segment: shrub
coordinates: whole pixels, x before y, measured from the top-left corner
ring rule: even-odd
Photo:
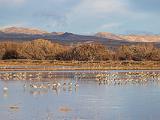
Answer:
[[[19,55],[16,50],[7,50],[3,56],[2,58],[3,60],[8,59],[18,59],[19,57]]]

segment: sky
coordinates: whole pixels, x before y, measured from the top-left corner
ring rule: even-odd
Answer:
[[[121,34],[136,33],[146,33],[159,34],[160,28],[160,0],[0,0],[0,28],[4,28],[13,26],[18,27],[27,27],[36,28],[44,30],[51,32],[70,32],[82,34],[90,34],[98,32],[109,32]]]

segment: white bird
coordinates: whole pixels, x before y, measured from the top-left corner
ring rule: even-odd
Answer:
[[[79,87],[79,84],[77,83],[76,82],[75,87]]]
[[[9,89],[6,87],[4,87],[3,90],[6,91]]]
[[[62,86],[61,85],[58,81],[57,86],[58,87]]]
[[[72,86],[72,82],[70,82],[69,81],[68,86]]]

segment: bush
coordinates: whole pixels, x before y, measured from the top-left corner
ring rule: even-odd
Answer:
[[[43,60],[64,60],[71,61],[69,60],[82,61],[98,61],[117,60],[121,60],[119,61],[125,60],[144,61],[142,60],[160,61],[160,48],[156,48],[154,45],[150,44],[142,44],[127,46],[124,45],[119,47],[116,49],[109,49],[105,46],[99,43],[90,43],[78,44],[71,47],[57,43],[54,43],[50,41],[42,39],[38,39],[36,40],[25,42],[1,42],[0,45],[0,59],[22,59]]]
[[[19,57],[19,55],[16,50],[7,50],[3,56],[2,58],[3,60],[8,59],[18,59]]]
[[[79,45],[64,52],[65,53],[60,53],[60,54],[56,56],[57,60],[71,60],[86,61],[96,61],[109,60],[111,57],[109,53],[109,51],[104,45],[97,43],[94,43],[90,44],[85,44]]]

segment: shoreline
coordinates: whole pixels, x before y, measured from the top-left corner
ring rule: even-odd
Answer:
[[[57,71],[78,70],[160,70],[160,61],[60,61],[42,60],[0,60],[0,71]]]

